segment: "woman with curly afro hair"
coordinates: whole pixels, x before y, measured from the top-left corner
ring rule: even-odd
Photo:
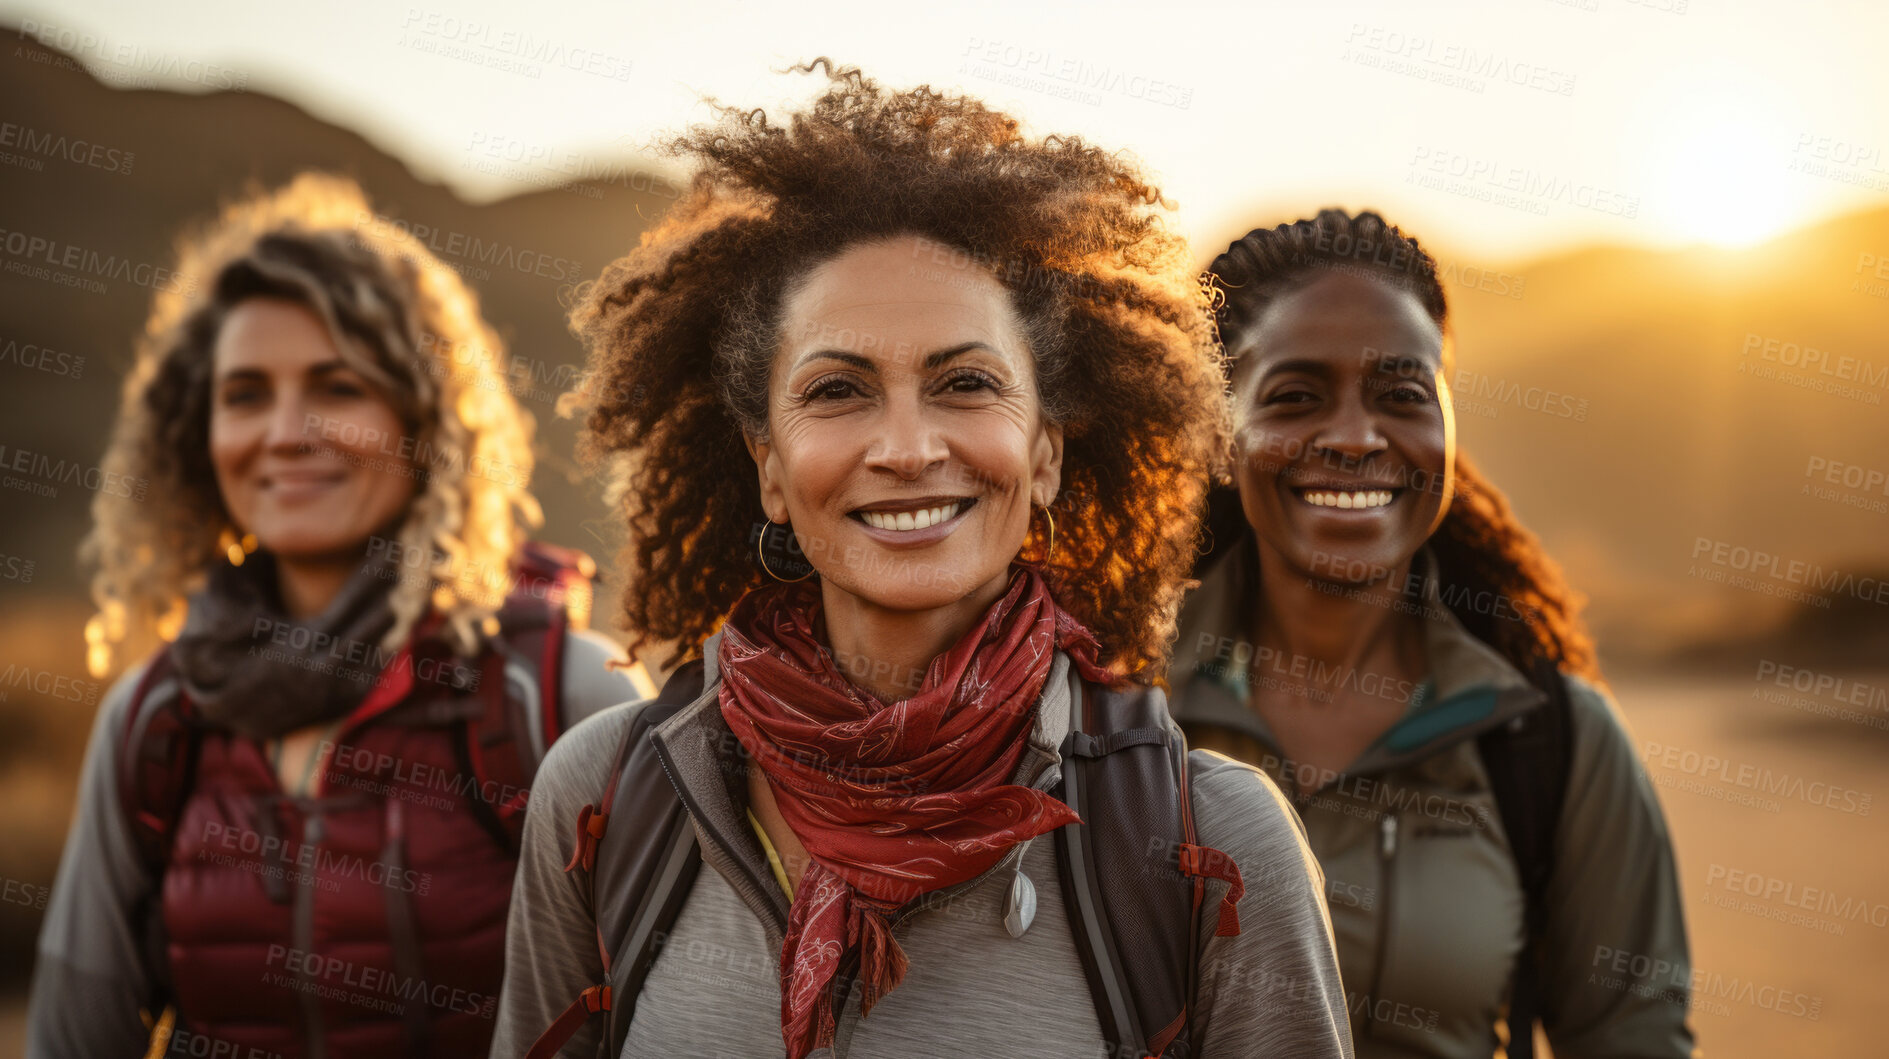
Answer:
[[[234,205],[181,240],[179,282],[156,298],[102,465],[129,488],[100,491],[86,542],[99,614],[85,629],[95,673],[127,669],[100,706],[85,760],[78,808],[41,933],[27,1033],[33,1056],[235,1055],[384,1057],[481,1053],[489,1044],[526,789],[545,742],[587,715],[634,697],[631,681],[606,666],[621,650],[583,627],[590,607],[589,557],[528,540],[539,509],[529,490],[532,421],[505,386],[503,349],[462,280],[343,179],[310,173]],[[126,644],[166,640],[141,664],[123,667]]]
[[[1257,770],[1185,752],[1158,690],[1177,602],[1195,553],[1204,490],[1224,438],[1221,387],[1205,293],[1161,216],[1159,193],[1130,161],[1070,137],[1031,138],[979,101],[922,87],[899,93],[819,59],[827,91],[784,122],[730,108],[672,144],[699,165],[688,195],[585,293],[572,319],[589,347],[587,454],[614,473],[630,535],[623,617],[637,646],[674,643],[678,668],[657,700],[608,712],[553,749],[535,789],[512,917],[495,1055],[976,1055],[1348,1055],[1349,1047],[1320,882],[1290,809]],[[1139,768],[1148,800],[1122,806],[1120,796]],[[1106,724],[1115,707],[1142,727]]]
[[[1374,214],[1324,210],[1315,217],[1248,233],[1211,264],[1232,392],[1234,486],[1215,495],[1212,537],[1217,546],[1184,608],[1170,681],[1174,713],[1192,741],[1258,765],[1293,795],[1324,871],[1359,1056],[1488,1057],[1504,1040],[1510,1057],[1531,1055],[1538,1020],[1558,1056],[1690,1056],[1693,1044],[1685,1013],[1690,970],[1673,851],[1658,802],[1600,678],[1573,591],[1501,495],[1457,448],[1448,380],[1454,367],[1447,304],[1435,261],[1416,240]],[[1543,411],[1573,418],[1585,408],[1551,397]],[[1631,960],[1595,975],[1606,953],[1633,953]]]

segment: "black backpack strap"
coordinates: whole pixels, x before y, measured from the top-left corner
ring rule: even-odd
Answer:
[[[658,758],[649,732],[700,696],[705,682],[700,661],[682,667],[669,679],[656,699],[638,709],[619,746],[601,799],[583,807],[577,820],[577,839],[567,871],[583,870],[605,970],[604,980],[583,991],[527,1052],[528,1059],[551,1059],[593,1014],[604,1013],[605,1027],[600,1055],[619,1056],[642,984],[688,894],[701,863],[692,822]]]
[[[1072,698],[1072,729],[1063,745],[1063,774],[1057,793],[1082,819],[1056,831],[1056,846],[1067,912],[1104,1036],[1116,1055],[1185,1058],[1191,1053],[1186,1023],[1194,998],[1201,907],[1206,877],[1226,878],[1232,885],[1221,914],[1222,933],[1238,933],[1232,907],[1243,893],[1236,866],[1223,854],[1197,845],[1192,816],[1185,741],[1158,692],[1141,687],[1101,688],[1082,682],[1082,693]]]
[[[1540,947],[1545,928],[1546,891],[1554,870],[1554,846],[1558,822],[1565,799],[1572,756],[1571,706],[1566,680],[1551,659],[1538,659],[1530,680],[1548,695],[1543,706],[1478,738],[1478,747],[1518,869],[1525,896],[1524,945],[1515,965],[1506,1020],[1509,1038],[1506,1053],[1508,1059],[1534,1059],[1533,1025],[1549,1014],[1540,979]]]

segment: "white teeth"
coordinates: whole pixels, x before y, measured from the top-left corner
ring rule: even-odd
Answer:
[[[1335,491],[1309,491],[1301,493],[1302,498],[1315,506],[1334,507],[1345,509],[1356,509],[1382,507],[1388,505],[1392,501],[1394,493],[1390,491],[1370,491],[1341,492]]]
[[[859,513],[868,525],[884,530],[908,531],[928,528],[948,520],[956,515],[962,507],[962,502],[953,502],[942,506],[903,512],[865,511]]]

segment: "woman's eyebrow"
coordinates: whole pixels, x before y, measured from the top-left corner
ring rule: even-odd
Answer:
[[[1277,374],[1302,373],[1325,377],[1329,377],[1331,373],[1331,366],[1323,360],[1315,358],[1295,358],[1277,362],[1267,365],[1260,375],[1260,381]]]
[[[922,364],[926,370],[933,370],[962,354],[976,350],[982,350],[995,355],[997,351],[984,342],[973,340],[927,354]],[[879,366],[870,358],[857,353],[829,349],[815,351],[806,355],[802,363],[818,359],[829,359],[836,360],[869,372],[876,372]]]
[[[819,350],[808,354],[802,360],[802,364],[821,358],[837,360],[869,372],[876,372],[877,368],[876,364],[869,358],[859,354],[835,350]]]
[[[257,367],[243,366],[225,369],[213,377],[218,384],[239,380],[247,381],[254,380],[267,380],[267,373]]]
[[[1435,370],[1419,356],[1408,354],[1402,354],[1377,360],[1376,374],[1392,374],[1418,381],[1426,381],[1426,377]]]
[[[981,349],[994,355],[998,352],[983,342],[974,340],[928,354],[923,362],[927,370],[933,370],[965,352]]]

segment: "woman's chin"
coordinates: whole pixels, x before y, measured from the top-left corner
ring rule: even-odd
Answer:
[[[279,562],[294,563],[332,563],[339,560],[356,558],[367,548],[368,540],[364,535],[336,534],[330,529],[287,529],[265,534],[258,533],[259,547],[271,553]]]
[[[953,606],[974,594],[981,585],[990,579],[973,570],[954,564],[935,564],[909,560],[894,572],[863,572],[864,576],[827,577],[831,584],[877,608],[905,612],[919,612]],[[1008,571],[1007,562],[998,572]]]
[[[879,609],[903,612],[920,612],[949,606],[962,600],[966,593],[956,588],[934,583],[918,584],[887,579],[860,585],[855,589],[848,587],[849,593]]]
[[[1314,580],[1353,587],[1361,587],[1383,581],[1411,559],[1417,547],[1403,547],[1401,542],[1381,540],[1362,546],[1356,542],[1294,540],[1290,553],[1293,564]]]

